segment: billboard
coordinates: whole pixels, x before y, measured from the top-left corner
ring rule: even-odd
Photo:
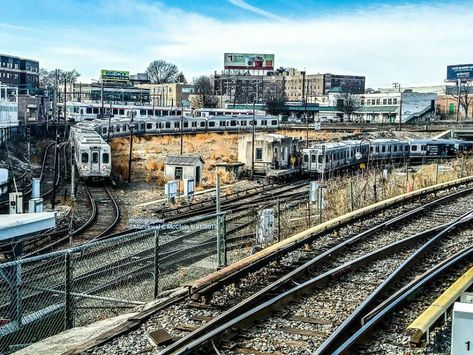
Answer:
[[[237,69],[260,70],[274,70],[274,54],[266,54],[244,53],[224,53],[224,65],[225,69]]]
[[[101,79],[105,81],[128,81],[129,79],[129,71],[108,70],[102,69],[101,72]]]
[[[473,80],[473,64],[465,64],[461,65],[453,65],[447,66],[447,80],[456,80],[460,79]]]

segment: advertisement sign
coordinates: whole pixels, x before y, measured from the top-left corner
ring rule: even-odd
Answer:
[[[265,54],[243,53],[224,53],[224,65],[225,69],[238,69],[261,70],[274,70],[274,54]]]
[[[106,70],[105,69],[101,70],[101,79],[105,81],[128,81],[129,79],[129,71],[128,71]]]
[[[447,80],[456,80],[460,79],[473,80],[473,64],[465,64],[461,65],[453,65],[447,66]]]

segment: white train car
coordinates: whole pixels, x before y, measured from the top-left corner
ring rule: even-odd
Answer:
[[[71,128],[69,141],[74,150],[75,165],[81,179],[92,180],[105,180],[110,178],[112,165],[111,160],[111,152],[110,147],[96,131],[91,127],[85,127],[75,126]]]

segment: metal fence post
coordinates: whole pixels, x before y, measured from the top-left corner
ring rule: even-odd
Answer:
[[[278,198],[277,203],[277,214],[278,232],[278,242],[282,241],[281,240],[281,210],[280,201]]]
[[[223,259],[224,265],[228,265],[227,246],[226,223],[226,215],[223,215],[222,218],[222,225],[223,223],[222,230],[222,239],[223,245],[224,261]]]
[[[71,295],[72,289],[72,282],[73,278],[72,271],[71,254],[69,250],[65,254],[65,311],[64,326],[65,330],[73,328],[74,319],[73,300],[73,296]]]
[[[220,177],[218,174],[216,177],[216,225],[217,229],[216,234],[217,239],[216,243],[217,249],[217,269],[221,267],[222,263],[221,246],[221,226],[220,205]]]
[[[349,188],[350,206],[350,211],[353,211],[354,209],[354,201],[353,186],[353,182],[351,178],[349,181]]]
[[[153,295],[156,300],[159,294],[159,235],[157,230],[155,230],[154,233],[154,291]]]

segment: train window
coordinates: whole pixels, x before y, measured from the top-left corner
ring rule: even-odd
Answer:
[[[417,147],[418,146],[415,145],[411,146],[411,151],[417,151]]]
[[[391,152],[391,146],[386,147],[388,148],[388,152]]]
[[[152,123],[147,123],[146,125],[146,129],[151,129],[152,127]]]
[[[98,114],[99,112],[99,108],[93,108],[93,112],[94,114]]]
[[[88,163],[88,159],[89,157],[87,152],[83,152],[81,155],[81,163]]]
[[[145,129],[145,125],[146,124],[142,123],[140,125],[140,130],[143,131]]]
[[[109,162],[109,153],[103,153],[102,157],[102,161],[104,164],[108,164]]]
[[[98,152],[93,152],[92,155],[92,163],[96,163],[95,164],[99,162],[99,156]]]
[[[306,164],[309,160],[309,159],[308,155],[304,155],[303,159]]]
[[[241,126],[246,126],[247,125],[247,121],[241,121]]]
[[[404,150],[407,152],[409,149],[409,145],[405,145]]]
[[[311,162],[314,163],[316,162],[316,155],[314,154],[312,155],[311,156]]]
[[[398,147],[396,144],[393,149],[395,153],[396,151],[397,153]]]
[[[112,108],[114,109],[112,111],[114,115],[118,115],[118,111],[120,111],[116,108]]]
[[[235,126],[237,126],[237,121],[233,120],[231,120],[230,123],[230,125],[234,127]]]
[[[124,109],[119,109],[119,115],[124,115]]]
[[[263,156],[263,152],[262,148],[256,148],[256,160],[262,160]]]
[[[267,124],[267,120],[262,120],[261,125],[262,125],[266,126]]]
[[[370,146],[370,152],[373,153],[374,151],[374,147]]]
[[[323,157],[324,156],[320,155],[318,157],[318,163],[321,164],[323,163]]]
[[[128,129],[127,128],[126,124],[124,124],[122,125],[122,129],[124,132]]]
[[[121,131],[121,127],[118,125],[117,124],[116,131],[117,133]]]
[[[180,127],[180,123],[178,122],[174,122],[174,128],[179,128]]]
[[[192,122],[191,125],[192,123],[192,127],[197,127],[197,122]]]
[[[219,124],[220,127],[224,127],[225,125],[225,121],[220,121]]]
[[[153,110],[147,110],[147,115],[149,116],[153,116]]]
[[[200,122],[200,127],[205,127],[205,122]]]
[[[379,146],[376,146],[376,151],[375,149],[376,153],[379,153]]]
[[[167,116],[169,114],[168,111],[162,111],[162,115]]]
[[[86,113],[88,114],[92,114],[92,108],[88,107],[86,109]]]
[[[277,124],[277,120],[272,120],[271,123],[271,125],[276,126]]]
[[[215,122],[213,121],[209,121],[208,125],[210,126],[208,127],[215,127]]]
[[[102,129],[102,134],[106,134],[107,133],[107,129],[108,128],[104,127]]]
[[[147,113],[148,112],[144,109],[140,109],[140,114],[141,116],[145,116]]]
[[[165,128],[170,128],[171,126],[170,122],[166,122],[165,124]]]
[[[386,148],[383,144],[382,149],[383,154],[385,151],[386,153]]]
[[[188,122],[184,122],[184,127],[187,128],[188,126]]]

